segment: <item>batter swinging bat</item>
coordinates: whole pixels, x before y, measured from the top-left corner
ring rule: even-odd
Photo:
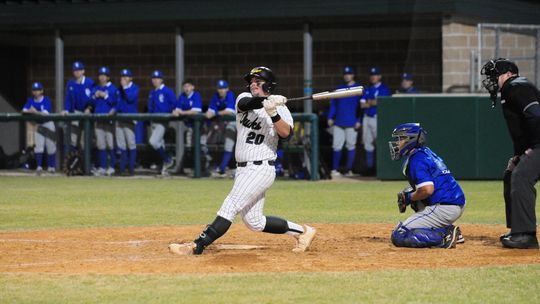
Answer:
[[[307,96],[292,98],[287,99],[287,102],[296,101],[301,101],[310,99],[317,100],[323,100],[339,98],[354,96],[358,96],[362,95],[364,90],[363,85],[354,87],[339,89],[332,91],[327,91]]]

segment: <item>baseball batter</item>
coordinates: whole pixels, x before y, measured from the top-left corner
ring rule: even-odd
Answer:
[[[256,67],[243,77],[248,84],[250,93],[242,93],[236,98],[237,149],[235,153],[237,168],[233,187],[217,214],[216,218],[200,235],[194,242],[179,244],[171,244],[169,248],[171,252],[184,255],[195,254],[202,254],[205,248],[226,233],[237,214],[241,215],[243,221],[250,230],[261,232],[292,235],[297,242],[293,252],[302,252],[308,249],[316,233],[315,228],[305,225],[301,225],[273,216],[264,216],[263,211],[266,190],[273,184],[275,177],[275,167],[276,151],[278,140],[289,138],[292,133],[293,123],[292,116],[285,104],[286,98],[279,95],[271,95],[277,84],[273,72],[265,67]]]
[[[53,173],[55,172],[56,162],[55,124],[51,121],[42,123],[38,124],[34,133],[35,145],[34,150],[37,166],[36,171],[39,175],[43,170],[42,166],[43,160],[43,155],[46,147],[47,157],[47,171]],[[33,97],[30,97],[24,106],[22,112],[26,113],[42,115],[47,115],[52,111],[51,102],[48,97],[43,95],[43,88],[42,84],[38,82],[34,82],[32,85],[32,93]]]

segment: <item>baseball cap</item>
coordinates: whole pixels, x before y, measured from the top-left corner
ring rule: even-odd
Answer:
[[[152,72],[151,78],[158,78],[163,79],[163,75],[161,71],[157,70],[156,70]]]
[[[370,75],[380,75],[381,73],[379,68],[377,67],[371,67],[370,70]]]
[[[122,69],[120,75],[121,73],[121,77],[122,76],[132,77],[132,72],[128,69]]]
[[[229,86],[227,81],[225,80],[219,80],[217,83],[217,88],[220,89],[228,88]]]
[[[98,75],[104,75],[108,76],[110,75],[110,71],[108,67],[102,66],[104,67],[99,68]]]
[[[83,70],[84,68],[84,67],[83,63],[79,61],[75,61],[72,65],[72,70],[74,71],[79,70]]]
[[[39,82],[34,82],[32,85],[32,91],[37,90],[43,90],[43,87],[41,83]]]
[[[401,78],[403,79],[401,80],[413,80],[413,75],[409,73],[403,73]]]
[[[355,70],[354,68],[350,66],[347,66],[343,68],[343,74],[355,74]]]

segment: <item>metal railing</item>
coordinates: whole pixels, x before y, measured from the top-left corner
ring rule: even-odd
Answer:
[[[148,113],[128,114],[119,114],[112,116],[105,114],[71,114],[63,115],[59,114],[41,115],[14,113],[0,113],[0,122],[23,121],[43,122],[50,121],[59,121],[64,122],[79,121],[82,123],[84,132],[84,175],[91,175],[91,153],[93,129],[93,122],[100,121],[158,121],[163,122],[188,120],[193,122],[194,148],[194,178],[201,178],[201,145],[200,141],[201,133],[201,124],[205,119],[205,115],[196,115],[188,117],[176,117],[169,114],[152,114]],[[292,114],[294,120],[304,122],[309,122],[310,128],[309,139],[310,137],[310,169],[311,181],[319,180],[319,142],[318,118],[316,114],[297,113]],[[235,116],[224,116],[217,118],[222,121],[235,121]]]

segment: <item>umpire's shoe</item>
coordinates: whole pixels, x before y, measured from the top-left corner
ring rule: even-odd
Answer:
[[[536,233],[514,233],[502,238],[501,242],[502,242],[503,247],[507,248],[528,249],[539,249],[538,241],[536,237]]]
[[[306,225],[304,225],[304,233],[298,236],[297,238],[297,242],[296,247],[291,251],[296,252],[304,252],[308,249],[314,238],[316,234],[316,229],[310,226]]]

